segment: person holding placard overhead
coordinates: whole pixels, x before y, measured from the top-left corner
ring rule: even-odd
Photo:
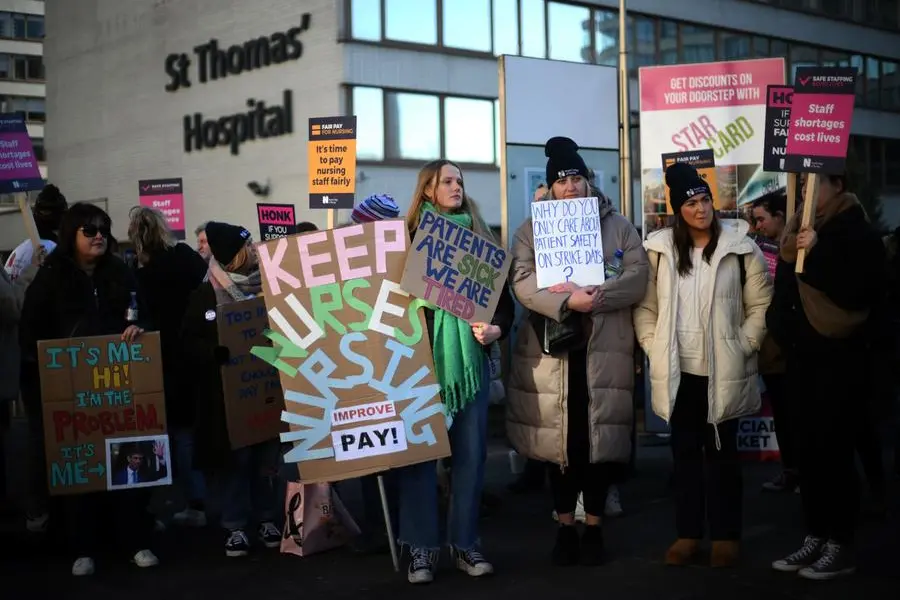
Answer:
[[[492,322],[470,324],[437,307],[425,309],[426,326],[432,342],[435,370],[446,412],[452,423],[449,430],[453,472],[449,521],[447,529],[448,540],[456,567],[471,576],[478,577],[493,573],[493,568],[480,551],[478,524],[483,485],[487,438],[487,418],[490,390],[489,350],[492,343],[504,337],[512,326],[514,306],[508,286],[504,284]],[[409,582],[415,584],[432,582],[439,549],[437,479],[436,461],[429,461],[397,470],[400,499],[400,541],[410,547]],[[434,211],[456,224],[490,240],[495,238],[482,218],[474,200],[466,194],[463,177],[459,166],[449,160],[434,160],[420,170],[407,219],[408,230],[413,238],[424,211]]]
[[[580,287],[569,281],[543,289],[539,289],[532,219],[527,219],[515,234],[513,248],[512,289],[526,311],[518,332],[508,386],[507,434],[516,451],[528,458],[548,462],[550,485],[559,526],[551,557],[553,564],[570,565],[579,562],[592,565],[601,563],[605,555],[602,524],[608,489],[630,458],[633,411],[632,391],[634,382],[632,308],[643,296],[647,282],[648,263],[640,238],[631,222],[616,213],[608,199],[592,185],[593,175],[579,154],[577,144],[569,138],[555,137],[546,143],[548,192],[543,200],[594,198],[598,202],[602,251],[606,261],[621,253],[621,273],[597,286]],[[580,539],[575,524],[576,503],[582,492],[586,527]]]
[[[653,411],[669,423],[673,456],[677,540],[665,554],[666,565],[687,566],[697,558],[707,523],[712,544],[711,567],[731,567],[738,561],[742,514],[742,476],[737,444],[739,418],[757,413],[761,406],[756,357],[766,333],[765,314],[773,293],[762,251],[748,235],[749,225],[745,220],[720,220],[714,210],[711,188],[692,166],[677,162],[666,170],[665,179],[675,220],[674,226],[653,232],[644,243],[650,258],[651,272],[646,295],[634,312],[636,336],[648,356]]]
[[[769,329],[787,357],[787,391],[800,416],[795,422],[800,476],[800,489],[808,534],[798,550],[772,563],[774,569],[814,580],[827,580],[855,572],[852,544],[859,505],[859,493],[854,457],[856,436],[865,425],[866,410],[858,402],[872,392],[868,366],[872,361],[872,343],[879,327],[887,327],[877,316],[886,290],[886,260],[884,246],[855,195],[848,192],[844,175],[819,175],[814,227],[800,227],[801,207],[788,222],[782,238],[774,298],[767,315]],[[799,250],[806,250],[802,274],[794,273]],[[802,186],[805,199],[808,177],[803,176]]]

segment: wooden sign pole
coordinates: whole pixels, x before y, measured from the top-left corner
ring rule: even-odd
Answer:
[[[798,233],[809,227],[813,227],[818,193],[819,179],[819,175],[810,173],[807,176],[806,186],[803,203],[803,212],[800,226]],[[802,274],[804,271],[804,265],[806,254],[806,249],[799,249],[795,266],[795,273]]]
[[[787,184],[786,191],[787,199],[785,219],[786,223],[791,218],[796,211],[796,202],[797,180],[798,177],[796,173],[787,173]]]
[[[28,202],[27,194],[20,193],[16,195],[18,205],[23,218],[28,236],[32,243],[33,247],[33,251],[36,255],[40,247],[40,236],[35,222],[34,217]]]

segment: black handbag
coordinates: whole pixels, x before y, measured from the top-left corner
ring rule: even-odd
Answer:
[[[585,345],[584,328],[580,313],[573,312],[560,322],[532,312],[532,322],[536,333],[542,341],[542,352],[547,355],[556,355],[565,354]]]

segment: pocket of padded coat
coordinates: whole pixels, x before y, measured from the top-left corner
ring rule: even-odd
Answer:
[[[743,352],[745,357],[749,358],[755,351],[752,347],[748,338],[744,333],[742,329],[738,328],[737,334],[738,341]]]

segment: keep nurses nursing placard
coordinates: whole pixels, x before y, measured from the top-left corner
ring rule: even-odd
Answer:
[[[580,286],[599,285],[605,281],[604,264],[598,198],[581,198],[577,199],[544,201],[532,203],[531,208],[534,239],[534,250],[538,288],[546,288],[556,284],[571,281]]]

